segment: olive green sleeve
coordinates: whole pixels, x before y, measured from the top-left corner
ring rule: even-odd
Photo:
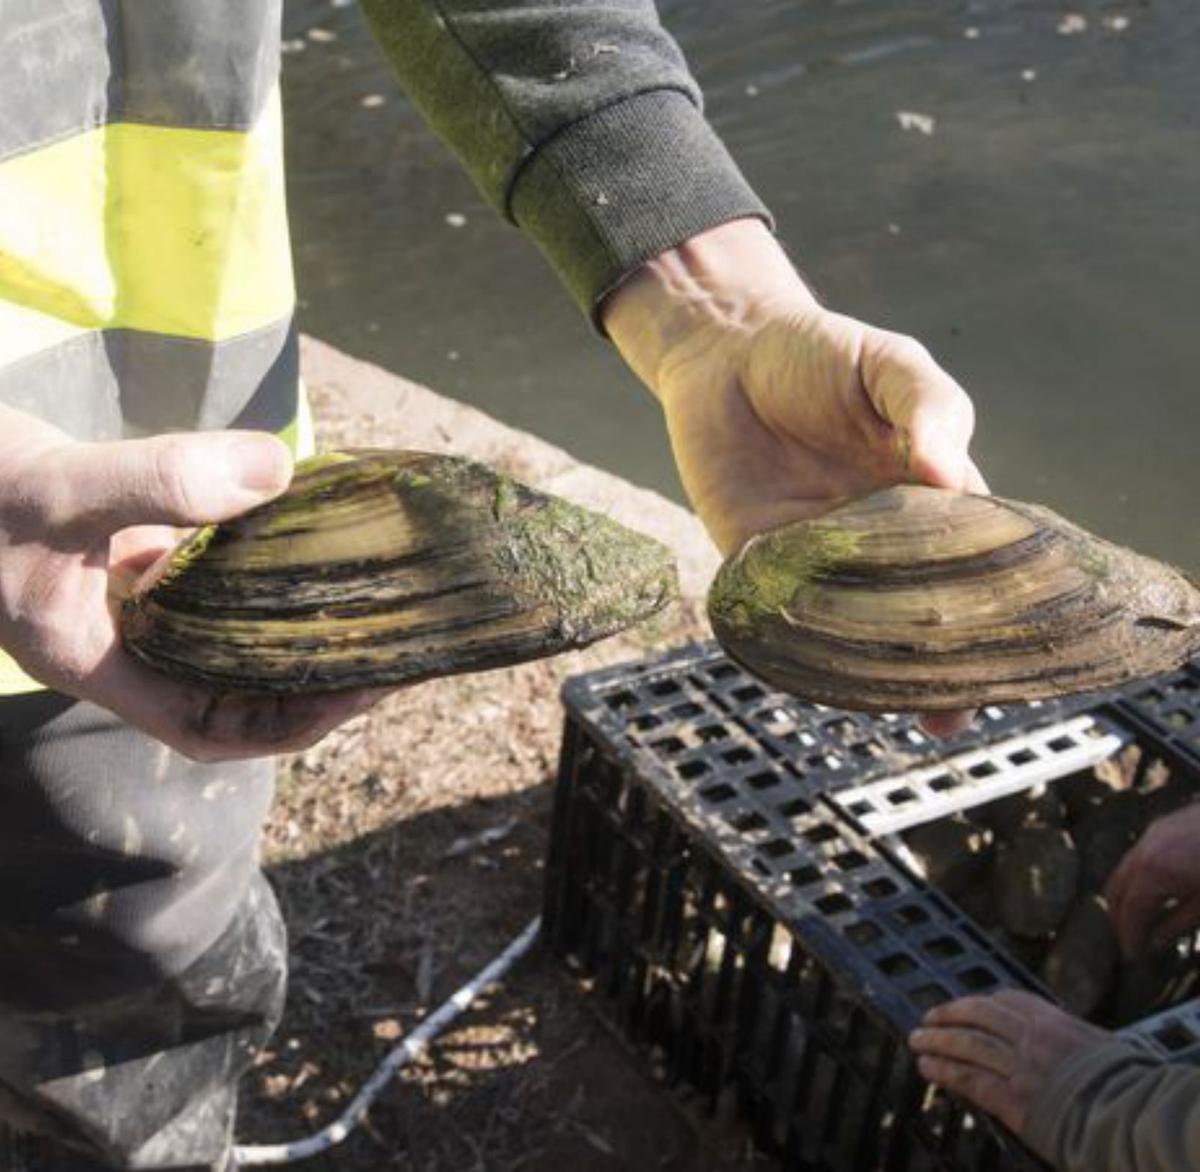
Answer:
[[[361,0],[363,8],[405,88],[428,122],[451,146],[489,202],[534,239],[585,312],[592,315],[600,299],[639,264],[703,230],[739,217],[770,217],[703,116],[700,94],[676,44],[662,28],[651,0],[406,0]]]
[[[1025,1130],[1029,1145],[1048,1158],[1059,1172],[1193,1172],[1200,1167],[1200,1068],[1188,1064],[1164,1062],[1133,1044],[1117,1039],[1075,1055],[1060,1069],[1032,1108]]]

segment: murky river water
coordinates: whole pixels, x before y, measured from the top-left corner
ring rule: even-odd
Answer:
[[[1194,0],[1149,0],[1124,6],[1080,0],[1067,21],[1062,4],[1039,0],[664,0],[660,7],[708,94],[709,114],[778,218],[779,232],[828,303],[847,313],[918,335],[970,390],[979,408],[976,455],[995,491],[1045,502],[1108,536],[1200,569],[1200,5]],[[495,217],[398,93],[355,5],[331,0],[288,0],[285,33],[297,41],[285,64],[292,218],[305,329],[347,350],[470,402],[640,483],[681,496],[653,402],[581,321],[528,241]],[[930,117],[933,134],[900,128],[899,110]]]

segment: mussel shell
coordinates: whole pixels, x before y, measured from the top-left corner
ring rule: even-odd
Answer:
[[[1200,651],[1200,593],[1179,571],[1096,538],[1041,506],[920,486],[900,486],[846,504],[814,520],[799,522],[754,537],[723,565],[709,593],[709,613],[717,638],[732,657],[776,687],[816,702],[866,711],[953,710],[988,702],[1032,700],[1102,688],[1176,667]]]
[[[648,617],[675,596],[674,563],[665,547],[608,519],[533,490],[470,460],[418,452],[365,451],[324,455],[300,464],[284,495],[232,521],[199,530],[150,571],[122,606],[122,632],[127,649],[154,668],[217,691],[272,693],[320,692],[408,683],[436,676],[503,666],[586,645]]]

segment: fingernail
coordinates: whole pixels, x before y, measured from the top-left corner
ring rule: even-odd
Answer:
[[[291,458],[285,446],[273,436],[264,433],[260,435],[233,435],[226,440],[227,455],[233,480],[243,489],[256,494],[277,493],[286,487],[290,480],[292,469]]]

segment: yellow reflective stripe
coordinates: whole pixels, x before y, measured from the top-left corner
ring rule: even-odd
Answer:
[[[313,454],[316,449],[314,424],[305,386],[302,379],[300,381],[296,415],[293,421],[277,432],[278,436],[287,444],[295,459],[299,460]]]
[[[279,95],[277,91],[257,125],[249,132],[184,129],[114,123],[0,162],[0,299],[81,329],[129,328],[216,341],[256,329],[288,314],[294,299],[286,216]],[[0,363],[14,357],[0,348]]]
[[[295,419],[277,433],[288,446],[298,460],[315,452],[315,433],[311,411],[303,383],[301,382]],[[26,674],[6,652],[0,649],[0,697],[19,695],[46,690],[45,686]]]
[[[26,675],[6,653],[0,651],[0,697],[17,695],[46,690],[45,686]]]

